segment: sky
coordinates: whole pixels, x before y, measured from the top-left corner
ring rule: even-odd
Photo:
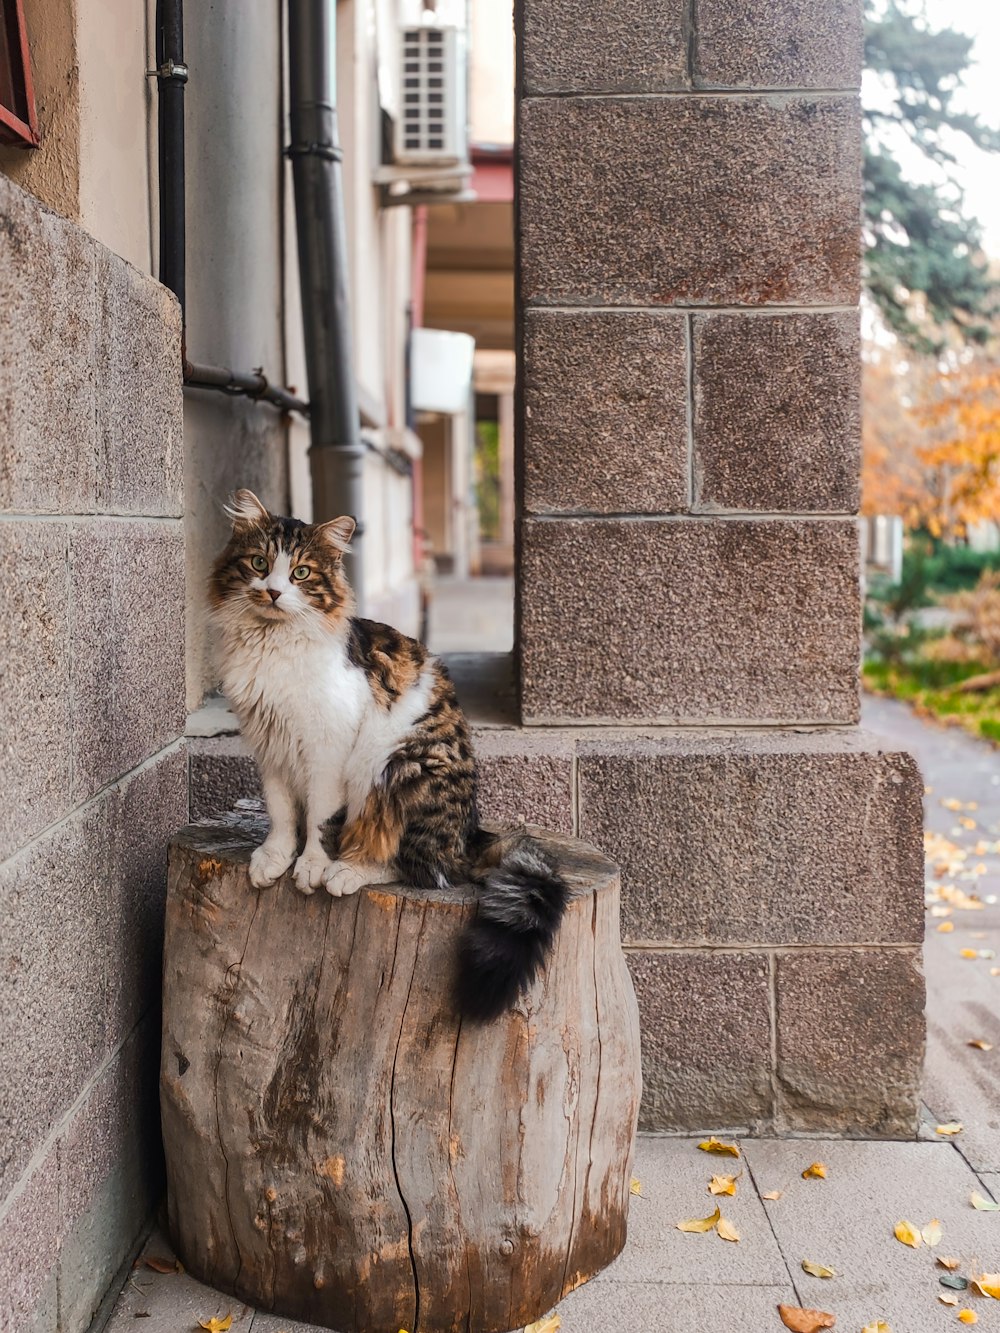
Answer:
[[[996,128],[1000,123],[1000,2],[996,0],[926,0],[927,17],[933,27],[948,26],[975,38],[972,66],[967,75],[964,88],[954,97],[957,109],[975,112]],[[990,155],[975,149],[959,136],[955,149],[960,159],[956,177],[965,192],[967,213],[978,218],[983,227],[985,248],[992,256],[1000,258],[1000,154]]]

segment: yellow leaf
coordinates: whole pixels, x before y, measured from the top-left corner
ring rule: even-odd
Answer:
[[[967,1045],[972,1048],[987,1052],[993,1049],[993,1044],[981,1039],[974,1039],[967,1042]]]
[[[801,1173],[803,1179],[808,1179],[812,1178],[821,1179],[825,1179],[827,1174],[827,1169],[824,1163],[816,1161],[809,1166]]]
[[[801,1260],[801,1266],[804,1272],[818,1278],[831,1278],[837,1275],[835,1270],[808,1260]]]
[[[786,1305],[779,1305],[777,1310],[784,1325],[794,1333],[818,1333],[822,1330],[834,1327],[836,1322],[835,1316],[823,1311]]]
[[[861,1331],[861,1333],[891,1333],[891,1328],[884,1320],[876,1320],[866,1325]]]
[[[630,1194],[642,1197],[641,1190],[642,1188],[640,1180],[636,1177],[632,1177],[630,1183]]]
[[[976,959],[979,955],[977,950],[969,948],[963,948],[960,952],[960,956],[965,959]]]
[[[986,1198],[982,1194],[974,1190],[970,1196],[970,1202],[973,1207],[980,1211],[1000,1211],[1000,1204]]]
[[[930,1248],[934,1248],[940,1243],[943,1233],[941,1222],[937,1219],[932,1219],[922,1230],[922,1237],[925,1245]]]
[[[676,1224],[678,1229],[684,1232],[695,1233],[703,1233],[713,1230],[720,1220],[721,1214],[718,1206],[709,1217],[702,1219],[690,1219]]]
[[[955,930],[954,922],[949,920],[943,920],[937,927],[937,931],[941,933],[951,933]]]
[[[557,1333],[561,1326],[561,1317],[557,1314],[552,1314],[546,1318],[525,1326],[524,1333]]]
[[[958,1306],[958,1296],[953,1293],[938,1293],[938,1300],[943,1304],[950,1306]]]
[[[921,1247],[922,1239],[920,1231],[908,1221],[903,1220],[897,1223],[894,1229],[895,1238],[907,1246],[915,1249]]]
[[[1000,1274],[982,1274],[971,1282],[972,1287],[981,1294],[996,1300],[1000,1300]]]
[[[961,1122],[950,1122],[936,1126],[935,1132],[939,1135],[944,1136],[953,1136],[963,1131],[964,1127]]]
[[[763,1193],[761,1197],[765,1200],[772,1201],[779,1200],[782,1196],[782,1191],[776,1190]]]
[[[734,1175],[713,1175],[710,1181],[708,1188],[711,1194],[718,1195],[732,1196],[736,1194],[736,1181],[737,1177]]]
[[[737,1158],[741,1155],[738,1145],[721,1142],[714,1135],[708,1139],[701,1142],[697,1145],[700,1150],[723,1155],[730,1155]]]
[[[953,1271],[959,1267],[961,1262],[958,1258],[952,1257],[942,1257],[938,1256],[936,1260],[937,1264],[949,1271]]]
[[[965,1308],[958,1312],[958,1321],[969,1326],[978,1322],[978,1315],[971,1309]]]
[[[232,1327],[232,1315],[231,1313],[223,1318],[213,1317],[207,1320],[199,1320],[200,1327],[210,1333],[224,1333]]]
[[[725,1218],[720,1218],[717,1227],[717,1234],[724,1240],[734,1242],[738,1242],[741,1238],[739,1233],[731,1222]]]

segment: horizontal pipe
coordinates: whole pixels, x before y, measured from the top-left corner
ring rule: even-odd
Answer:
[[[309,416],[309,404],[296,397],[289,390],[272,385],[261,369],[248,373],[235,372],[227,368],[193,363],[185,359],[183,365],[184,384],[189,387],[220,391],[233,396],[244,396],[256,401],[264,401],[286,412],[294,411]]]

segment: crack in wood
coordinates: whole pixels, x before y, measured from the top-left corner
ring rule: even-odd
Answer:
[[[414,1302],[413,1328],[412,1333],[419,1333],[420,1299],[420,1289],[414,1245],[413,1220],[409,1206],[403,1192],[397,1159],[397,1138],[395,1110],[396,1070],[408,1006],[415,976],[419,951],[427,910],[425,905],[421,917],[421,923],[413,958],[413,965],[401,1014],[390,1079],[389,1096],[390,1130],[391,1134],[390,1157],[397,1190],[407,1221],[407,1242],[413,1278]],[[395,974],[400,932],[406,903],[400,905],[390,979],[390,988]]]

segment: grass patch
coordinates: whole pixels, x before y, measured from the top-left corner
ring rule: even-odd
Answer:
[[[909,703],[917,712],[948,724],[961,726],[972,734],[1000,745],[1000,687],[984,691],[961,693],[956,689],[963,681],[990,668],[982,662],[960,663],[917,658],[903,663],[874,660],[864,663],[863,674],[865,686],[871,693],[896,698]]]

